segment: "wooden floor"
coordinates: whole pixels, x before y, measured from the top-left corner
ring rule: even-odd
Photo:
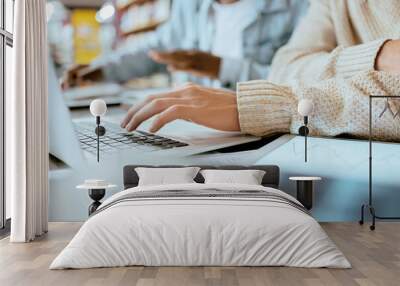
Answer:
[[[352,264],[353,268],[348,270],[328,269],[308,269],[276,267],[134,267],[80,270],[48,270],[48,266],[54,258],[58,254],[80,227],[80,223],[51,223],[49,233],[44,237],[30,244],[10,244],[7,238],[0,241],[0,286],[32,285],[66,285],[70,286],[81,285],[132,285],[143,286],[164,285],[168,286],[191,285],[223,285],[230,286],[241,285],[245,286],[278,285],[347,285],[380,285],[385,286],[400,285],[400,223],[379,223],[375,232],[369,231],[368,226],[360,226],[354,223],[337,223],[323,224],[324,229],[344,253]]]

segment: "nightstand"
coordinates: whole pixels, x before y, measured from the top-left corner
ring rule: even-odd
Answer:
[[[103,180],[85,180],[84,184],[82,184],[75,187],[78,189],[87,189],[88,191],[89,196],[93,201],[93,202],[88,208],[88,212],[89,216],[94,212],[97,210],[97,209],[101,204],[100,200],[105,196],[106,190],[108,188],[112,188],[117,186],[115,185],[110,184]]]
[[[297,192],[296,196],[298,201],[302,203],[306,209],[310,210],[313,206],[313,189],[314,181],[319,181],[323,179],[320,177],[301,176],[303,177],[290,177],[289,180],[296,181],[297,185]]]

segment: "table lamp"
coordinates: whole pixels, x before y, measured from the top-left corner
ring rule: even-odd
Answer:
[[[299,101],[298,106],[298,112],[302,117],[303,115],[304,125],[299,128],[299,134],[305,138],[305,162],[307,162],[307,136],[309,133],[308,123],[308,119],[309,115],[313,112],[314,107],[312,101],[308,99],[303,99]]]
[[[100,99],[96,99],[91,102],[90,107],[90,111],[92,115],[96,118],[96,125],[95,133],[97,136],[97,162],[99,162],[99,151],[100,137],[105,135],[106,131],[105,127],[101,126],[100,123],[101,120],[100,117],[105,115],[105,114],[107,110],[107,106],[104,100]]]

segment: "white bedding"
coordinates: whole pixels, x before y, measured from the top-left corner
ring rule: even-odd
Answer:
[[[68,245],[51,264],[50,269],[106,267],[135,265],[156,266],[281,266],[349,268],[350,264],[316,221],[310,216],[291,205],[254,198],[199,198],[157,198],[119,202],[106,208],[88,219]],[[136,187],[116,194],[105,201],[100,208],[132,192],[174,190],[201,190],[213,188],[220,190],[263,190],[297,201],[287,194],[275,189],[251,185],[213,184],[181,184],[179,185],[151,186]]]

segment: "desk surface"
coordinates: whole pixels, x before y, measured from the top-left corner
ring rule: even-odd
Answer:
[[[196,161],[202,161],[200,162],[222,165],[226,164],[228,165],[238,163],[239,165],[241,159],[244,165],[245,163],[250,164],[255,162],[253,158],[261,158],[266,151],[264,147],[270,143],[278,139],[281,135],[275,135],[270,137],[260,139],[262,140],[229,147],[209,152],[190,156]],[[124,115],[130,106],[126,104],[109,107],[104,120],[115,121]],[[75,109],[71,109],[71,117],[74,119],[79,119],[92,118],[95,120],[91,115],[88,108],[77,108]],[[60,170],[69,168],[63,162],[52,156],[50,156],[50,170]],[[186,164],[183,160],[180,164]]]

